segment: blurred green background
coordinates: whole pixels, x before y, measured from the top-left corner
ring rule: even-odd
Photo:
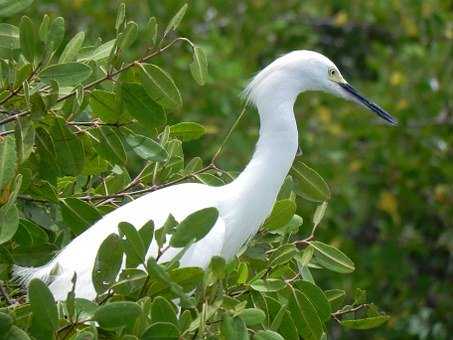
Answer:
[[[186,47],[173,49],[158,61],[172,73],[183,95],[185,107],[172,119],[198,121],[208,127],[208,137],[186,144],[186,156],[200,155],[208,160],[242,107],[240,93],[250,76],[278,56],[294,49],[312,49],[327,55],[337,64],[347,80],[398,118],[401,123],[396,127],[386,126],[369,113],[350,103],[318,93],[301,95],[295,110],[299,122],[300,142],[305,161],[316,169],[329,183],[333,192],[327,219],[319,232],[319,238],[339,246],[355,261],[357,270],[353,275],[322,274],[323,287],[342,286],[350,291],[357,287],[366,289],[371,299],[393,316],[385,327],[365,333],[342,332],[338,327],[330,332],[337,339],[446,339],[453,334],[453,150],[453,84],[453,3],[447,0],[327,1],[278,0],[218,1],[197,0],[192,2],[179,31],[204,47],[208,54],[210,79],[205,88],[195,85],[187,69],[192,57]],[[105,41],[113,38],[115,14],[119,1],[91,0],[38,1],[25,13],[38,21],[44,13],[65,17],[69,32],[67,40],[80,30],[85,30],[92,41],[101,35]],[[258,130],[257,114],[250,110],[233,137],[220,161],[225,169],[240,170],[252,153]],[[156,15],[162,27],[183,3],[179,1],[129,0],[127,4],[129,18],[145,23],[150,15]],[[300,201],[301,214],[309,219],[315,206]],[[131,58],[143,52],[139,41],[130,51]],[[18,23],[18,18],[9,18],[11,22]]]

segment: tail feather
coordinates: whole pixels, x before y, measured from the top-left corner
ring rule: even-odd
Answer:
[[[15,280],[23,287],[27,287],[32,279],[37,278],[47,284],[50,284],[58,273],[59,271],[59,264],[52,261],[40,267],[25,267],[14,265],[12,269],[12,275]]]

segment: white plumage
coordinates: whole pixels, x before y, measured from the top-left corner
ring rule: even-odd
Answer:
[[[128,222],[139,228],[149,220],[153,220],[157,229],[161,227],[171,213],[179,222],[193,212],[208,207],[216,207],[219,211],[219,217],[215,225],[206,237],[194,244],[181,259],[181,266],[197,266],[205,268],[213,256],[218,255],[230,260],[248,239],[255,234],[271,210],[281,186],[292,164],[298,148],[298,132],[293,110],[294,103],[299,93],[310,90],[321,90],[359,102],[379,114],[375,109],[376,104],[362,102],[345,87],[350,87],[330,60],[318,53],[309,51],[295,51],[279,58],[257,74],[246,89],[245,93],[249,101],[256,105],[260,116],[260,135],[253,157],[242,173],[231,183],[221,187],[215,187],[194,183],[180,184],[147,194],[109,213],[65,247],[50,263],[38,268],[30,268],[14,267],[14,273],[25,285],[33,278],[39,278],[49,283],[49,288],[57,300],[64,300],[72,286],[71,280],[75,271],[77,275],[76,296],[93,300],[96,295],[91,278],[93,266],[98,249],[103,241],[109,234],[118,232],[117,225],[121,222]],[[170,248],[159,261],[169,261],[179,250]],[[156,256],[158,246],[153,241],[146,256]],[[48,279],[52,271],[52,281]]]

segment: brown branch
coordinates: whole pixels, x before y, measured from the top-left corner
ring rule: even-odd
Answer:
[[[344,314],[353,313],[367,307],[369,305],[367,304],[362,304],[358,306],[350,309],[348,310],[338,310],[330,315],[334,318],[334,319],[338,321],[338,317],[344,315]]]
[[[23,83],[22,83],[15,89],[8,94],[4,99],[0,101],[0,105],[1,105],[7,102],[21,91],[23,87]],[[42,60],[37,66],[31,73],[27,78],[26,80],[29,81],[36,75],[38,71],[42,64]]]
[[[161,189],[180,183],[198,174],[214,169],[214,164],[209,164],[209,165],[199,170],[184,176],[180,178],[160,185],[154,185],[148,188],[134,191],[124,191],[117,193],[109,195],[102,195],[90,196],[90,195],[78,197],[79,199],[87,201],[99,200],[103,200],[115,198],[123,198],[127,196],[134,196],[152,192]]]
[[[0,280],[0,295],[3,296],[7,304],[11,306],[11,305],[15,305],[17,302],[16,300],[11,298],[7,292],[5,287],[4,286],[3,281]]]
[[[112,73],[108,73],[103,77],[92,82],[84,86],[84,91],[88,90],[94,87],[107,80],[109,80],[132,67],[144,62],[152,58],[161,54],[165,51],[171,47],[176,43],[180,41],[184,41],[187,39],[179,37],[175,39],[164,47],[160,48],[149,54],[127,64],[116,71]],[[32,112],[29,110],[23,111],[3,119],[4,120],[0,120],[0,126],[10,122],[16,120],[21,117],[29,115]],[[74,91],[58,99],[57,103],[61,102],[75,95],[77,91]]]

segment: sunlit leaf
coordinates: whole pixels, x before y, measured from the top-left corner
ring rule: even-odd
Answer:
[[[199,85],[204,85],[206,82],[208,74],[208,63],[207,58],[202,48],[198,46],[194,46],[193,51],[193,60],[190,65],[190,69],[193,77]]]
[[[84,64],[78,63],[67,63],[65,64],[58,64],[46,67],[38,74],[41,80],[46,83],[50,83],[51,79],[57,81],[60,86],[75,86],[81,83],[90,77],[92,71],[90,67]]]
[[[341,325],[347,328],[360,330],[364,330],[379,327],[390,319],[390,317],[386,315],[381,315],[379,316],[369,317],[361,319],[349,320],[343,320],[341,321]]]
[[[0,3],[0,17],[9,17],[24,10],[30,6],[33,2],[33,0],[2,0]]]
[[[189,141],[198,139],[204,135],[206,130],[202,125],[194,122],[181,122],[170,126],[170,133],[171,135],[179,138],[184,141]]]
[[[159,67],[152,64],[140,64],[140,74],[141,80],[149,96],[155,101],[164,107],[170,109],[179,109],[182,105],[182,97],[175,83],[169,74]]]
[[[354,263],[342,252],[336,248],[326,244],[319,241],[314,241],[310,243],[315,250],[315,257],[318,263],[324,267],[330,270],[340,273],[352,273],[355,269]]]
[[[85,32],[79,32],[69,41],[62,53],[59,59],[59,64],[62,64],[72,62],[76,60],[79,52],[82,47],[83,44],[85,39]]]
[[[20,48],[19,32],[19,28],[15,26],[8,24],[4,23],[0,23],[0,46],[1,48],[12,49],[16,49]]]

